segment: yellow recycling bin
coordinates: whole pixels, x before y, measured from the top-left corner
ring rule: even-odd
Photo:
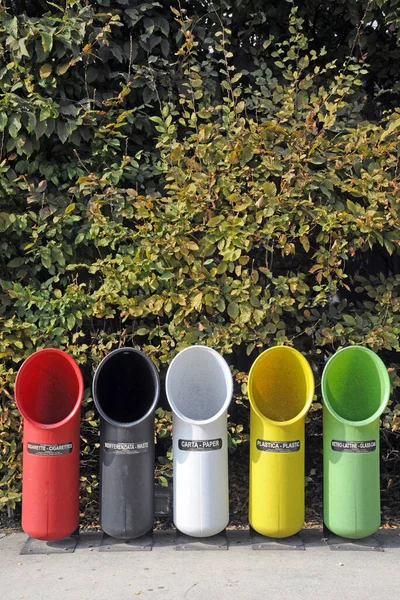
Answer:
[[[305,510],[305,461],[304,444],[305,418],[314,396],[314,378],[310,365],[300,352],[290,347],[277,346],[264,351],[254,362],[249,373],[248,390],[250,405],[250,478],[249,521],[254,530],[263,535],[279,538],[290,536],[298,532],[303,527]]]

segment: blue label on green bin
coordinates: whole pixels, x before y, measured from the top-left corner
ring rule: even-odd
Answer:
[[[277,453],[287,453],[296,452],[300,450],[300,440],[288,441],[283,442],[266,440],[256,439],[256,445],[257,449],[261,451]]]
[[[332,450],[338,452],[359,453],[363,453],[372,452],[376,450],[376,440],[364,441],[346,441],[332,440],[331,445]]]
[[[149,450],[149,441],[141,442],[126,442],[104,441],[104,448],[105,452],[120,455],[129,455],[143,453]]]
[[[205,451],[218,450],[222,448],[222,441],[221,437],[216,439],[204,440],[192,440],[178,439],[178,449],[185,451]]]
[[[39,455],[46,456],[57,456],[71,453],[73,449],[73,443],[69,442],[57,444],[46,444],[31,442],[27,442],[27,450],[29,454]]]

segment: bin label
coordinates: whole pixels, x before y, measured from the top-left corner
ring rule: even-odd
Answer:
[[[149,450],[149,441],[141,442],[122,442],[104,441],[104,448],[105,452],[110,453],[121,455],[131,455],[135,454],[144,453]]]
[[[374,440],[357,442],[353,441],[344,441],[332,440],[331,445],[332,450],[338,452],[363,453],[372,452],[376,450],[376,441]]]
[[[204,440],[192,440],[178,439],[178,449],[185,451],[205,451],[218,450],[222,448],[222,441],[221,437],[216,439]]]
[[[71,453],[73,449],[73,443],[69,442],[58,444],[44,444],[31,442],[27,442],[27,449],[28,453],[36,455],[49,456],[57,456]]]
[[[272,441],[257,439],[256,444],[257,449],[261,451],[277,453],[289,453],[296,452],[300,450],[300,440],[288,441],[280,442],[276,441]]]

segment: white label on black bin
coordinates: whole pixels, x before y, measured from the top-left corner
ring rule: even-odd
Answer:
[[[332,440],[331,445],[332,450],[338,452],[359,453],[363,453],[372,452],[376,450],[376,441],[374,440],[357,442],[353,441],[344,441]]]
[[[44,444],[31,442],[27,442],[27,450],[29,454],[39,455],[46,456],[57,456],[71,453],[73,449],[73,443],[69,442],[57,444]]]
[[[204,440],[192,440],[178,439],[178,449],[185,451],[207,451],[218,450],[222,448],[222,441],[221,437],[216,439]]]
[[[257,449],[263,451],[267,452],[280,453],[289,453],[296,452],[300,450],[300,440],[288,441],[282,442],[257,439],[256,444]]]
[[[104,446],[105,452],[110,453],[121,455],[129,455],[143,453],[147,452],[149,449],[149,442],[121,442],[105,441]]]

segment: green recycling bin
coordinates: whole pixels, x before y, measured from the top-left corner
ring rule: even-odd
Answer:
[[[324,496],[323,501],[324,523],[333,533],[347,538],[358,539],[372,534],[380,527],[380,515],[379,434],[380,416],[388,403],[390,391],[389,377],[386,367],[379,357],[371,350],[360,346],[351,346],[339,350],[328,361],[323,372],[321,385],[324,404],[323,408]]]

